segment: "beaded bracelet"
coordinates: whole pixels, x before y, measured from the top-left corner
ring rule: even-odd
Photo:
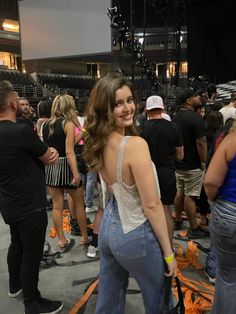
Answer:
[[[174,255],[173,252],[170,256],[166,257],[164,257],[165,262],[168,264],[170,264],[174,259]]]

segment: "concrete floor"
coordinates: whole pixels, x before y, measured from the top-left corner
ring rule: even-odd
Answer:
[[[73,281],[91,278],[97,276],[99,272],[99,260],[93,262],[72,266],[55,266],[48,269],[45,269],[40,272],[39,288],[43,297],[51,299],[58,299],[64,301],[64,309],[59,313],[68,314],[70,310],[74,305],[79,300],[83,293],[87,283],[77,285],[73,285]],[[8,226],[4,224],[1,215],[0,217],[0,314],[20,314],[24,313],[24,309],[21,296],[14,299],[8,297],[8,278],[6,257],[10,239]],[[75,261],[90,261],[86,255],[86,250],[83,246],[79,245],[79,241],[80,237],[73,237],[69,234],[68,237],[74,238],[76,242],[75,246],[68,252],[64,254],[62,258],[58,259],[58,262]],[[144,314],[142,299],[140,294],[128,294],[127,297],[125,314]],[[203,270],[197,271],[194,268],[190,267],[183,272],[187,277],[198,280],[203,280],[208,283],[208,282]],[[89,301],[84,314],[90,314],[94,313],[96,301],[96,295],[93,295]],[[50,243],[53,251],[57,251],[57,240],[55,239],[49,238],[49,231],[51,224],[51,212],[48,212],[49,220],[47,239]],[[129,282],[129,289],[138,289],[136,282],[131,278]],[[209,238],[208,238],[197,241],[206,247],[209,247]],[[206,254],[201,251],[200,258],[200,262],[204,265]],[[179,242],[186,248],[187,242],[174,240],[175,242]],[[89,214],[90,219],[92,221],[94,214]]]

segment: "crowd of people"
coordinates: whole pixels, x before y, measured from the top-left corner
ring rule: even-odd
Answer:
[[[58,240],[58,249],[65,254],[75,243],[73,238],[66,238],[62,227],[65,193],[70,211],[71,235],[81,235],[80,245],[88,245],[87,257],[95,257],[99,249],[100,265],[98,294],[95,314],[124,313],[126,289],[129,275],[133,276],[140,286],[146,314],[162,313],[165,306],[166,277],[177,276],[177,265],[173,248],[173,232],[183,228],[183,211],[186,215],[189,223],[187,238],[194,239],[209,237],[209,232],[198,223],[197,217],[200,212],[203,223],[208,226],[208,215],[211,243],[210,253],[206,260],[206,272],[211,282],[215,284],[215,294],[212,314],[236,313],[236,302],[234,296],[236,289],[235,256],[236,186],[236,93],[232,93],[230,103],[221,108],[213,105],[216,90],[210,94],[189,87],[182,90],[178,96],[176,110],[170,117],[165,111],[165,99],[159,95],[152,95],[145,100],[144,111],[137,115],[139,104],[132,84],[123,77],[109,74],[95,82],[88,99],[76,99],[69,94],[58,95],[52,100],[42,100],[38,105],[37,122],[33,124],[30,105],[27,99],[18,97],[10,82],[4,81],[0,83],[0,210],[5,222],[10,227],[11,241],[7,257],[9,276],[9,297],[15,297],[23,292],[25,314],[58,313],[63,307],[63,301],[53,301],[43,298],[38,288],[39,266],[43,251],[47,222],[48,193],[52,202],[52,218]],[[86,212],[95,211],[94,196],[95,186],[99,200],[98,209],[95,216],[93,234],[88,236]],[[172,296],[168,308],[174,306]]]

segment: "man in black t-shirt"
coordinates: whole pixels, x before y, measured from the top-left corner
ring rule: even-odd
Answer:
[[[147,141],[149,148],[152,160],[155,165],[157,172],[159,181],[161,196],[161,200],[163,204],[168,224],[169,235],[171,240],[173,236],[173,221],[169,211],[169,206],[174,204],[174,200],[176,193],[176,189],[175,166],[176,160],[181,160],[183,157],[183,147],[182,136],[178,128],[174,123],[163,118],[162,113],[164,106],[162,98],[154,95],[147,98],[146,105],[146,112],[148,116],[148,120],[143,123],[143,128],[141,134],[142,137]]]
[[[173,120],[178,126],[182,132],[184,148],[184,158],[176,164],[177,194],[175,200],[176,219],[175,223],[176,229],[179,229],[181,225],[181,214],[182,210],[185,210],[187,216],[190,224],[189,234],[188,235],[190,239],[202,238],[207,235],[205,232],[197,227],[196,214],[197,213],[195,201],[195,197],[199,197],[202,185],[203,175],[207,153],[207,146],[204,121],[200,115],[195,112],[196,107],[201,106],[201,100],[199,95],[195,95],[193,89],[188,88],[183,90],[179,97],[178,102],[182,105],[179,111],[175,115]]]
[[[56,313],[61,309],[63,305],[61,301],[52,301],[42,298],[38,289],[39,266],[43,251],[45,236],[47,225],[47,215],[46,208],[47,202],[45,185],[44,168],[43,164],[53,164],[57,162],[58,158],[58,152],[53,148],[48,148],[30,128],[24,124],[20,124],[16,123],[16,115],[19,110],[19,102],[17,94],[13,90],[9,82],[0,82],[0,210],[6,224],[9,224],[11,236],[11,242],[9,248],[7,257],[9,276],[9,297],[15,297],[23,291],[23,296],[25,308],[25,314],[48,313]]]

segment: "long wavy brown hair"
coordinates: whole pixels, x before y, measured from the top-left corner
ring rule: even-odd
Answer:
[[[108,74],[97,81],[91,92],[88,102],[86,113],[87,117],[86,128],[87,132],[85,138],[85,144],[83,154],[83,156],[91,171],[97,172],[103,167],[103,150],[106,144],[108,135],[115,130],[116,126],[113,116],[113,111],[115,107],[116,91],[124,86],[128,86],[130,89],[136,106],[137,106],[137,102],[133,86],[131,82],[122,77],[118,77],[112,74]],[[136,135],[138,134],[134,124],[131,126],[126,128],[126,135]]]

